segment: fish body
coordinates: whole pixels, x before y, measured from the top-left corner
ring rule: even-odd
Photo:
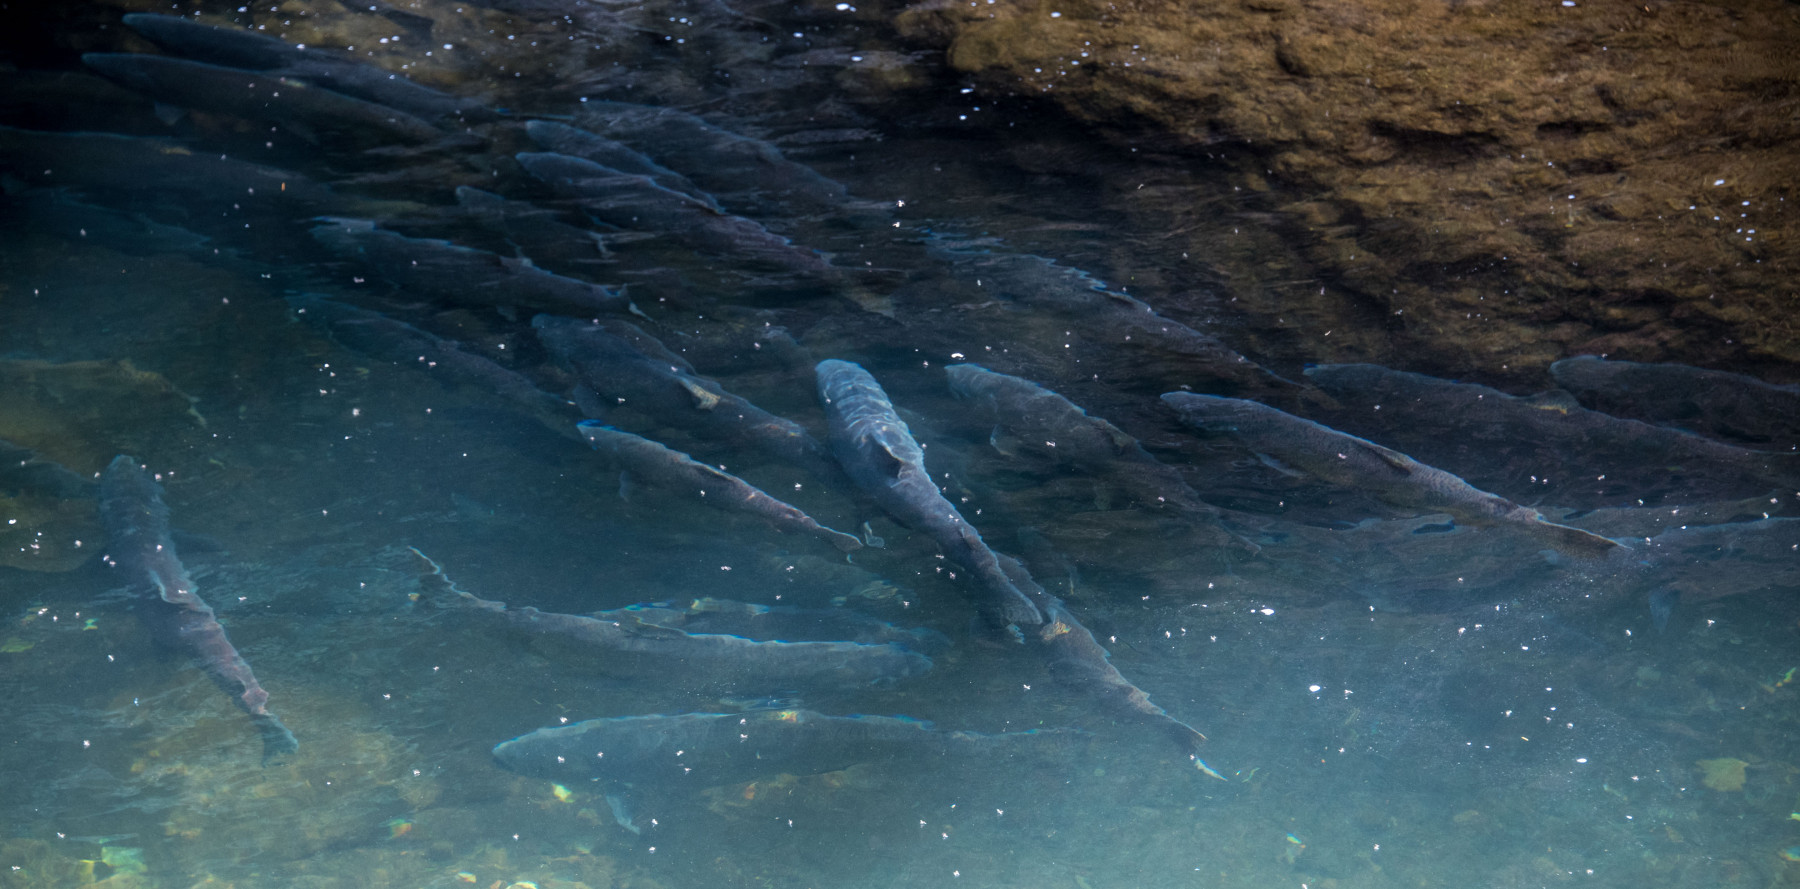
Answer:
[[[582,129],[551,121],[528,121],[526,128],[527,134],[545,151],[586,160],[623,174],[648,177],[663,187],[679,192],[705,205],[717,213],[724,213],[713,198],[684,176],[659,164],[623,143]]]
[[[931,480],[924,464],[924,454],[876,380],[860,365],[830,358],[815,367],[819,395],[829,419],[831,447],[854,482],[894,518],[931,536],[949,558],[969,569],[986,593],[978,606],[993,624],[1018,628],[1035,627],[1044,622],[1042,613],[1002,570],[994,552]]]
[[[577,428],[593,449],[605,455],[612,465],[634,478],[671,492],[688,494],[713,507],[755,515],[779,529],[812,535],[826,540],[843,553],[860,549],[863,544],[855,537],[823,526],[801,510],[772,496],[735,475],[697,461],[687,455],[640,436],[608,427],[593,421],[583,421]]]
[[[948,649],[951,644],[947,636],[925,627],[905,628],[847,608],[820,609],[773,606],[706,597],[672,602],[639,604],[603,612],[596,616],[649,624],[700,633],[725,633],[749,638],[794,641],[814,639],[837,640],[870,644],[899,644],[928,656]]]
[[[1036,455],[1117,481],[1135,498],[1150,507],[1166,503],[1198,519],[1209,543],[1254,551],[1258,548],[1219,526],[1221,511],[1202,500],[1174,469],[1153,458],[1135,438],[1102,418],[1093,416],[1058,393],[1023,378],[991,371],[974,364],[959,364],[946,367],[950,388],[956,396],[985,405],[997,423]]]
[[[1116,354],[1145,351],[1162,356],[1143,370],[1153,378],[1163,376],[1172,362],[1186,378],[1200,372],[1241,392],[1292,392],[1296,385],[1249,360],[1212,336],[1163,315],[1142,300],[1110,288],[1087,273],[1036,255],[980,251],[940,244],[930,252],[952,264],[959,277],[978,279],[982,291],[1001,298],[1021,314],[1047,314],[1080,338],[1096,342]]]
[[[368,220],[326,217],[312,231],[314,238],[343,258],[364,263],[394,285],[423,296],[461,305],[485,306],[510,305],[539,310],[585,315],[624,311],[629,302],[622,294],[595,284],[546,272],[524,261],[433,239],[411,238],[380,228]]]
[[[1563,393],[1521,398],[1486,386],[1443,379],[1366,364],[1315,366],[1306,370],[1306,376],[1345,408],[1331,419],[1350,431],[1396,436],[1396,443],[1435,465],[1451,467],[1477,479],[1494,478],[1493,487],[1528,466],[1530,475],[1555,478],[1557,487],[1534,487],[1534,496],[1553,497],[1563,505],[1581,506],[1598,491],[1606,499],[1592,505],[1610,505],[1631,492],[1636,499],[1714,499],[1755,494],[1800,480],[1800,455],[1745,449],[1686,432],[1582,408]],[[1629,460],[1596,465],[1606,454],[1630,456]]]
[[[1554,362],[1549,370],[1559,386],[1575,395],[1584,406],[1616,416],[1673,426],[1755,447],[1791,450],[1800,444],[1800,387],[1775,385],[1744,375],[1674,364],[1652,364],[1581,356]]]
[[[554,153],[527,153],[516,155],[522,166],[563,198],[572,201],[596,221],[622,229],[657,233],[699,252],[751,261],[784,270],[814,274],[828,274],[837,271],[818,255],[801,248],[750,219],[720,212],[715,206],[667,187],[648,176],[630,174],[581,158]]]
[[[0,492],[22,493],[27,492],[67,499],[92,496],[94,484],[91,480],[75,473],[58,463],[43,458],[28,448],[0,439]]]
[[[1584,554],[1600,554],[1621,548],[1617,542],[1579,529],[1546,521],[1534,510],[1476,488],[1452,474],[1421,463],[1391,449],[1251,401],[1215,396],[1176,392],[1161,396],[1191,426],[1228,432],[1249,448],[1329,483],[1366,491],[1391,505],[1431,512],[1443,512],[1471,525],[1502,526],[1518,529],[1561,550]]]
[[[887,685],[924,674],[933,667],[929,658],[898,644],[867,644],[844,641],[797,641],[757,640],[731,634],[697,633],[629,619],[544,612],[532,607],[512,607],[451,588],[460,606],[525,635],[555,637],[575,643],[612,676],[664,678],[685,674],[694,685],[721,691],[752,692],[862,688],[873,685]]]
[[[667,789],[697,789],[747,781],[777,773],[813,774],[839,770],[861,763],[990,751],[1012,739],[1040,737],[1039,733],[987,734],[937,731],[930,723],[902,717],[878,716],[830,716],[808,710],[757,710],[737,714],[701,713],[604,718],[541,729],[497,745],[492,753],[501,766],[518,774],[558,781],[599,780],[614,784],[648,784]]]
[[[442,138],[445,133],[426,121],[404,112],[270,72],[243,70],[170,57],[135,54],[90,53],[83,56],[83,62],[102,75],[161,102],[204,111],[215,112],[282,127],[313,144],[325,139],[362,147],[378,147],[396,142],[420,144]]]
[[[571,404],[539,388],[526,377],[483,356],[465,351],[453,342],[375,312],[312,294],[295,294],[286,299],[299,317],[313,323],[341,344],[368,357],[418,369],[462,384],[485,388],[559,435],[580,439],[571,429],[575,413]]]
[[[313,215],[346,202],[300,174],[207,152],[196,153],[174,140],[84,132],[47,132],[0,126],[0,166],[32,184],[72,188],[111,207],[122,197],[135,208],[162,209],[172,202],[197,218],[203,216],[235,221],[247,216],[285,219]]]
[[[591,266],[608,261],[610,255],[602,234],[560,221],[555,211],[526,202],[513,200],[468,186],[459,186],[455,192],[457,202],[469,219],[500,235],[522,256],[530,258],[534,263],[552,268],[562,266]]]
[[[660,342],[629,323],[612,320],[591,322],[541,315],[531,322],[541,343],[597,394],[600,407],[622,406],[661,423],[711,441],[752,447],[825,480],[835,482],[843,476],[822,444],[800,425],[764,410],[721,387],[716,381],[694,373],[684,360],[670,353]]]
[[[1110,660],[1110,655],[1059,598],[1050,594],[1034,581],[1020,562],[1004,554],[998,554],[1001,566],[1020,588],[1028,593],[1046,618],[1035,634],[1035,643],[1040,646],[1053,674],[1058,681],[1096,700],[1115,716],[1155,728],[1172,740],[1183,753],[1192,756],[1207,738],[1200,731],[1172,716],[1150,700],[1149,695],[1123,676]]]
[[[125,24],[164,50],[190,60],[226,67],[262,71],[309,82],[350,96],[426,118],[453,117],[476,121],[494,119],[497,115],[473,100],[451,95],[426,87],[400,75],[327,51],[291,45],[278,38],[247,29],[215,27],[175,16],[134,13],[122,17]]]
[[[168,516],[159,485],[130,456],[120,455],[107,467],[100,480],[101,515],[109,537],[106,563],[123,572],[128,583],[141,593],[137,603],[140,616],[162,642],[184,649],[233,702],[250,716],[263,737],[265,761],[295,752],[298,745],[293,735],[267,707],[268,693],[260,686],[248,664],[227,638],[212,609],[198,594],[169,536]]]

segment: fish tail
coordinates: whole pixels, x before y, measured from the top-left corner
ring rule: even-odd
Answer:
[[[274,714],[264,714],[253,717],[261,735],[264,747],[263,764],[266,765],[283,760],[297,752],[298,748],[298,741],[289,729]]]

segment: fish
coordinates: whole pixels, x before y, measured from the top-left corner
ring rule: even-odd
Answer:
[[[169,57],[124,53],[87,53],[82,62],[108,79],[140,92],[157,101],[203,111],[224,114],[278,127],[314,145],[329,142],[359,148],[376,148],[394,143],[423,144],[443,138],[446,134],[432,124],[410,114],[270,72],[250,71]]]
[[[668,679],[672,673],[681,673],[696,687],[733,692],[848,689],[886,686],[927,673],[933,666],[930,658],[899,644],[838,641],[798,641],[758,640],[731,634],[697,633],[603,613],[594,616],[545,612],[529,606],[513,607],[469,593],[452,584],[437,563],[415,549],[411,550],[427,567],[427,576],[435,578],[448,594],[449,603],[464,613],[478,616],[532,637],[561,637],[593,655],[598,666],[612,676]]]
[[[1007,554],[997,554],[1001,567],[1014,582],[1031,596],[1046,618],[1034,635],[1056,679],[1067,686],[1097,699],[1114,714],[1157,729],[1176,744],[1180,751],[1194,759],[1206,736],[1192,726],[1174,717],[1152,702],[1147,694],[1123,676],[1110,661],[1110,655],[1059,598],[1047,592],[1032,579],[1022,563]]]
[[[426,118],[456,118],[475,123],[495,119],[499,115],[475,100],[443,93],[405,77],[327,50],[291,45],[273,36],[247,29],[210,26],[181,17],[133,12],[121,18],[126,25],[167,52],[194,61],[238,69],[247,69],[305,81],[349,96]]]
[[[1697,603],[1734,595],[1770,591],[1785,595],[1800,583],[1800,517],[1777,517],[1715,525],[1693,525],[1668,529],[1652,537],[1633,540],[1636,557],[1629,566],[1637,570],[1628,580],[1641,588],[1678,590],[1681,601]]]
[[[656,233],[698,252],[753,262],[786,271],[830,275],[838,271],[817,254],[799,247],[748,218],[723,213],[704,202],[665,186],[648,176],[628,174],[581,158],[547,152],[524,152],[515,156],[525,170],[598,222],[628,230]]]
[[[263,741],[265,763],[296,753],[299,744],[290,730],[266,707],[269,697],[216,618],[213,610],[200,596],[179,557],[169,533],[169,511],[162,498],[161,486],[130,456],[120,455],[110,463],[100,480],[100,511],[109,539],[104,563],[121,572],[125,580],[138,594],[136,611],[161,642],[183,649],[256,725]]]
[[[483,306],[503,305],[581,315],[626,312],[629,301],[620,291],[544,271],[525,261],[434,239],[411,238],[376,226],[373,221],[323,216],[311,231],[314,238],[344,259],[364,263],[385,280],[418,295],[460,305]]]
[[[468,186],[459,186],[455,191],[456,200],[468,218],[503,237],[520,257],[528,257],[532,263],[550,269],[562,266],[593,266],[610,261],[610,252],[601,233],[560,221],[557,212],[528,202],[518,201]]]
[[[1486,386],[1448,380],[1366,364],[1316,366],[1305,370],[1309,380],[1342,405],[1331,421],[1353,433],[1383,436],[1432,463],[1467,475],[1483,487],[1500,488],[1509,479],[1526,475],[1553,478],[1560,484],[1532,487],[1533,496],[1551,498],[1565,506],[1614,505],[1628,493],[1639,499],[1709,500],[1753,495],[1774,487],[1784,488],[1800,478],[1800,454],[1743,449],[1687,432],[1585,409],[1564,393],[1551,392],[1529,397],[1514,396]],[[1598,463],[1608,455],[1629,455],[1629,460]]]
[[[1572,525],[1612,538],[1635,537],[1653,537],[1669,529],[1694,525],[1716,525],[1768,517],[1783,510],[1783,501],[1775,491],[1765,495],[1732,501],[1695,503],[1677,506],[1662,506],[1612,507],[1588,510],[1565,510],[1551,518],[1558,523]]]
[[[1144,374],[1156,379],[1177,368],[1184,378],[1200,373],[1237,392],[1260,393],[1294,392],[1299,386],[1254,362],[1216,338],[1163,315],[1145,301],[1113,289],[1086,272],[1041,256],[983,250],[938,240],[930,244],[929,253],[949,263],[956,276],[978,281],[980,292],[993,295],[1027,323],[1042,323],[1028,316],[1050,317],[1069,334],[1102,346],[1116,358],[1131,352],[1159,353],[1159,363],[1144,369]]]
[[[715,508],[749,513],[782,530],[808,534],[821,538],[842,552],[851,552],[862,548],[862,542],[854,536],[821,525],[806,513],[725,471],[699,462],[687,455],[640,436],[587,420],[576,425],[593,449],[605,455],[611,464],[636,481],[644,481],[670,492],[688,494]]]
[[[94,482],[53,461],[44,458],[28,448],[0,438],[0,492],[22,493],[27,492],[65,499],[88,497],[94,494]]]
[[[378,313],[314,294],[294,294],[285,298],[297,317],[314,324],[339,343],[370,358],[419,369],[460,384],[476,386],[500,395],[505,402],[559,435],[578,441],[585,440],[571,429],[576,412],[572,403],[544,391],[528,378],[485,357],[466,351],[453,342]]]
[[[1580,529],[1547,521],[1536,511],[1474,487],[1454,475],[1377,444],[1252,401],[1174,391],[1161,396],[1189,426],[1227,432],[1250,449],[1332,484],[1363,490],[1394,506],[1448,514],[1470,525],[1513,528],[1557,549],[1583,555],[1604,555],[1623,548],[1618,542]]]
[[[594,407],[604,409],[622,406],[664,425],[681,429],[708,441],[755,448],[832,486],[845,479],[823,444],[796,422],[771,413],[722,388],[716,381],[694,373],[692,368],[653,337],[628,322],[610,320],[586,322],[542,314],[531,321],[539,340],[552,355],[575,372],[582,382],[599,396]]]
[[[725,204],[741,211],[786,218],[841,213],[847,201],[845,186],[804,165],[788,159],[771,143],[726,130],[690,113],[672,108],[611,101],[590,101],[581,105],[576,122],[584,128],[601,133],[638,149],[664,166],[678,171],[712,194],[726,196]]]
[[[1135,438],[1102,418],[1093,416],[1058,393],[1023,378],[991,371],[976,364],[953,364],[945,368],[951,391],[958,397],[985,405],[997,423],[996,434],[1003,428],[1021,447],[1043,457],[1114,481],[1147,506],[1167,504],[1198,520],[1198,529],[1210,545],[1257,551],[1259,547],[1221,526],[1223,511],[1203,501],[1175,469],[1153,458]]]
[[[1579,356],[1554,362],[1549,370],[1557,385],[1574,394],[1583,406],[1612,415],[1667,425],[1749,446],[1789,450],[1800,446],[1800,386],[1771,384],[1746,375],[1674,364],[1654,364],[1605,359],[1593,356]]]
[[[828,358],[815,366],[818,394],[829,420],[829,439],[834,454],[851,479],[895,519],[930,536],[951,560],[970,570],[985,594],[976,605],[995,628],[1007,627],[1017,636],[1025,628],[1041,626],[1045,619],[1036,606],[1003,570],[994,553],[952,503],[943,497],[924,465],[924,453],[874,377],[856,363]]]
[[[682,193],[705,205],[717,213],[724,214],[715,199],[684,176],[659,164],[625,144],[603,136],[558,122],[537,120],[526,123],[527,134],[546,151],[590,161],[619,173],[648,177],[663,187]]]
[[[704,597],[679,601],[637,604],[596,614],[605,618],[636,621],[690,632],[727,633],[754,639],[777,639],[791,641],[815,639],[838,640],[870,644],[895,643],[929,656],[948,650],[952,642],[943,634],[925,627],[904,628],[848,608],[823,609],[773,606]]]
[[[1057,733],[1035,731],[995,734],[937,730],[930,722],[898,716],[833,716],[806,709],[772,709],[738,713],[659,714],[591,719],[564,726],[542,728],[496,745],[492,753],[499,766],[517,774],[561,782],[596,780],[613,787],[636,784],[667,792],[739,783],[778,773],[815,774],[844,769],[860,763],[910,757],[928,761],[951,755],[991,756],[1010,743],[1055,737]]]
[[[247,217],[285,220],[367,202],[339,197],[301,174],[209,152],[197,152],[173,140],[86,132],[48,132],[0,126],[0,166],[33,185],[71,188],[93,200],[115,208],[122,202],[147,210],[164,210],[171,203],[181,207],[194,227],[214,218],[240,231]]]

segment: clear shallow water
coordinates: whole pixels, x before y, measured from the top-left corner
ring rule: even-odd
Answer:
[[[1439,529],[1357,491],[1299,480],[1178,425],[1154,397],[1178,386],[1280,400],[1292,394],[1216,375],[1187,355],[1120,344],[1097,315],[1029,301],[1061,279],[986,277],[993,267],[931,250],[925,231],[975,239],[994,256],[1039,255],[1088,271],[1298,379],[1301,363],[1344,356],[1287,334],[1260,312],[1274,292],[1210,278],[1108,202],[1139,165],[1027,117],[1028,138],[890,128],[885,140],[794,151],[868,201],[910,200],[867,230],[802,216],[766,216],[770,227],[889,270],[854,280],[857,298],[797,297],[724,260],[669,254],[620,262],[655,333],[732,392],[821,432],[809,366],[827,356],[861,361],[887,388],[955,499],[996,548],[1018,553],[1110,650],[1121,673],[1212,738],[1201,755],[1225,780],[1201,774],[1159,734],[1121,723],[1050,679],[1040,658],[973,632],[970,584],[950,577],[933,544],[775,461],[639,420],[640,428],[786,496],[834,528],[870,522],[889,545],[846,560],[824,544],[647,490],[621,500],[617,475],[489,390],[350,351],[293,316],[283,297],[302,290],[371,305],[457,339],[551,387],[566,381],[516,316],[434,301],[363,280],[310,241],[304,220],[251,212],[252,235],[202,218],[222,210],[203,183],[164,187],[129,176],[86,197],[214,237],[197,252],[95,205],[50,210],[9,189],[0,331],[9,377],[0,433],[86,474],[129,452],[161,473],[185,560],[302,746],[293,760],[264,767],[252,728],[199,671],[149,642],[112,574],[92,562],[67,572],[0,569],[7,738],[0,753],[0,885],[486,886],[530,879],[541,885],[1023,886],[1766,885],[1785,879],[1792,824],[1793,580],[1753,544],[1776,530],[1706,549],[1716,590],[1682,575],[1686,598],[1663,633],[1652,630],[1644,580],[1539,553],[1540,544],[1497,528]],[[408,548],[430,555],[461,588],[511,604],[572,613],[689,596],[831,608],[838,597],[886,620],[938,629],[954,641],[925,678],[853,694],[805,693],[806,706],[834,713],[902,714],[969,731],[1080,728],[967,761],[911,758],[683,793],[646,835],[625,832],[595,788],[516,777],[491,763],[493,744],[559,720],[720,709],[703,675],[618,678],[571,646],[524,640],[449,607]],[[1122,496],[1117,486],[996,451],[987,426],[944,389],[940,368],[958,353],[1050,386],[1141,438],[1211,501],[1251,515],[1258,554],[1204,544],[1189,521]],[[401,182],[352,182],[356,157],[297,145],[280,162],[302,166],[352,210],[497,250],[468,224],[435,217],[454,185],[499,179],[519,199],[546,200],[493,146],[520,139],[500,128],[484,144],[443,152]],[[1500,492],[1541,508],[1631,506],[1630,492],[1548,502],[1531,489],[1534,465],[1483,466],[1478,455],[1451,471],[1495,476]],[[63,551],[100,545],[79,509],[20,499],[6,506]],[[1560,465],[1655,475],[1628,450],[1562,455]],[[1027,162],[1052,150],[1105,160],[1076,177]],[[1709,788],[1698,761],[1746,762],[1739,789]],[[1765,494],[1704,479],[1683,490],[1710,501]],[[35,364],[125,361],[156,376]],[[1248,219],[1246,207],[1218,218],[1222,252]],[[175,125],[199,145],[226,137],[204,120]],[[1474,429],[1502,442],[1529,429]]]

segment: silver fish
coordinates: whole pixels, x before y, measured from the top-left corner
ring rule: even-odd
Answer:
[[[480,306],[508,305],[586,315],[624,311],[629,302],[622,294],[599,285],[543,271],[524,261],[433,239],[411,238],[380,228],[369,220],[323,217],[312,231],[313,237],[344,259],[365,262],[372,271],[399,287],[424,296],[456,304]]]
[[[830,484],[838,484],[844,477],[822,444],[797,423],[771,413],[722,388],[715,380],[694,373],[692,367],[647,333],[626,322],[612,320],[587,322],[542,314],[531,321],[542,345],[577,374],[583,384],[599,396],[597,408],[623,407],[665,425],[680,429],[711,441],[753,447]]]
[[[268,72],[248,71],[163,56],[135,54],[90,53],[83,56],[83,62],[106,77],[161,102],[204,111],[221,113],[280,127],[311,143],[333,141],[359,147],[377,147],[397,142],[420,144],[443,138],[446,134],[426,121],[405,112]]]
[[[731,634],[690,632],[608,613],[593,616],[544,612],[532,607],[513,607],[463,591],[447,580],[438,564],[414,549],[429,571],[452,596],[452,604],[527,635],[564,638],[593,654],[598,665],[610,675],[667,678],[673,673],[682,673],[692,685],[716,691],[753,692],[862,688],[873,685],[887,685],[924,674],[932,668],[931,659],[900,644],[839,641],[793,641],[759,640]]]
[[[1332,484],[1363,490],[1391,504],[1407,508],[1446,513],[1471,525],[1511,527],[1562,550],[1592,555],[1621,549],[1618,543],[1586,531],[1546,521],[1539,513],[1499,496],[1475,488],[1454,475],[1420,463],[1399,452],[1255,402],[1215,396],[1176,392],[1163,395],[1163,400],[1178,411],[1185,422],[1195,427],[1227,432],[1248,447]]]
[[[262,736],[265,761],[295,752],[299,745],[290,731],[267,707],[268,693],[261,687],[248,665],[226,636],[211,607],[198,594],[169,537],[168,516],[159,485],[129,456],[119,455],[100,478],[101,515],[110,540],[104,563],[125,573],[127,582],[142,593],[137,602],[140,616],[162,643],[183,648],[220,688],[231,696],[233,703],[249,715]]]
[[[945,368],[953,394],[985,405],[995,422],[1024,448],[1040,456],[1113,481],[1146,506],[1169,505],[1199,520],[1198,528],[1209,544],[1256,551],[1260,548],[1219,525],[1223,512],[1202,500],[1177,471],[1146,453],[1139,441],[1106,420],[1091,415],[1056,392],[1022,378],[992,371],[973,364],[956,364]]]
[[[840,770],[859,763],[912,754],[927,759],[962,752],[979,754],[1009,740],[1044,737],[1050,733],[1023,732],[996,735],[939,731],[926,721],[890,716],[830,716],[809,710],[789,709],[730,713],[701,713],[604,718],[541,729],[495,746],[493,753],[500,766],[516,773],[558,781],[598,780],[618,784],[645,783],[668,789],[697,789],[746,781],[781,772],[809,774]]]
[[[584,421],[576,427],[595,450],[605,454],[613,465],[633,478],[672,492],[688,494],[713,507],[752,514],[780,529],[813,535],[825,540],[842,552],[850,552],[861,548],[863,543],[855,537],[823,526],[801,510],[774,497],[732,474],[696,461],[687,455],[645,438],[591,421]]]
[[[1614,415],[1677,427],[1755,447],[1791,450],[1800,444],[1800,387],[1770,384],[1750,376],[1673,364],[1651,364],[1581,356],[1554,362],[1549,370],[1559,386],[1573,393],[1584,406]]]
[[[994,553],[957,509],[942,495],[925,468],[923,452],[875,379],[855,363],[832,359],[819,362],[815,369],[819,396],[829,417],[831,449],[855,483],[896,519],[931,536],[948,557],[971,571],[987,595],[977,605],[995,626],[1035,627],[1043,623],[1043,614],[1003,571]]]

